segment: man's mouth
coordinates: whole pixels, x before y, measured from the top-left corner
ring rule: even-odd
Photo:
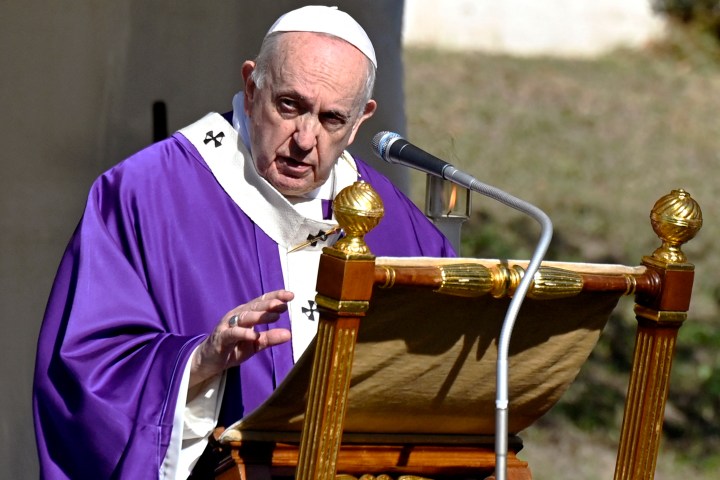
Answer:
[[[299,173],[304,172],[312,168],[311,165],[294,159],[290,157],[278,157],[279,162],[282,168],[287,170],[291,172],[295,172]]]

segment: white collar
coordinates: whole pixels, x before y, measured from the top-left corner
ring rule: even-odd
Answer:
[[[337,225],[335,221],[318,221],[304,215],[294,208],[293,204],[257,173],[245,142],[240,140],[243,136],[235,128],[242,132],[245,124],[244,113],[238,116],[239,125],[232,129],[222,116],[216,113],[210,113],[195,123],[178,131],[192,143],[205,161],[220,185],[233,200],[270,238],[283,247],[291,248],[306,241],[309,235],[316,235]],[[331,178],[334,177],[336,184],[333,195],[357,180],[357,172],[354,160],[349,153],[343,152],[341,161],[336,162]],[[220,144],[214,139],[222,132],[223,136]],[[327,193],[321,187],[317,193]],[[237,116],[233,115],[233,127]]]

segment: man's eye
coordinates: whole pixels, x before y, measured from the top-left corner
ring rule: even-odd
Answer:
[[[320,116],[322,123],[329,127],[338,128],[344,126],[347,122],[346,118],[333,114],[328,114]]]
[[[296,113],[298,110],[298,104],[295,100],[288,98],[282,98],[277,101],[279,111],[280,110],[283,113]]]

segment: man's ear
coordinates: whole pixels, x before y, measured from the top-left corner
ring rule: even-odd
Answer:
[[[247,114],[251,103],[256,91],[256,85],[251,75],[254,70],[256,66],[255,61],[245,61],[242,66],[241,72],[242,74],[244,85],[244,108]]]
[[[363,112],[357,120],[353,126],[350,138],[349,137],[348,145],[350,145],[354,140],[357,132],[360,126],[363,122],[371,117],[375,112],[377,108],[377,104],[375,100],[371,99],[367,103],[364,108]]]

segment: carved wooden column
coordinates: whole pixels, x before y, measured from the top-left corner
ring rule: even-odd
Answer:
[[[363,236],[378,224],[383,214],[383,206],[379,196],[369,185],[363,182],[357,182],[339,193],[333,204],[336,217],[346,235],[333,247],[324,249],[320,262],[316,301],[320,310],[320,316],[311,378],[295,478],[301,480],[330,480],[335,478],[337,457],[341,441],[355,345],[360,321],[368,309],[374,281],[375,264],[373,256],[364,242]]]
[[[651,224],[663,243],[651,256],[643,258],[643,264],[648,268],[647,275],[658,280],[661,287],[657,295],[648,295],[640,293],[636,296],[635,312],[638,322],[633,363],[626,401],[614,479],[632,480],[653,479],[662,431],[664,411],[668,393],[669,381],[678,330],[687,317],[694,275],[694,265],[688,262],[680,247],[695,236],[702,225],[702,213],[697,203],[684,190],[674,190],[657,201],[651,213]]]

